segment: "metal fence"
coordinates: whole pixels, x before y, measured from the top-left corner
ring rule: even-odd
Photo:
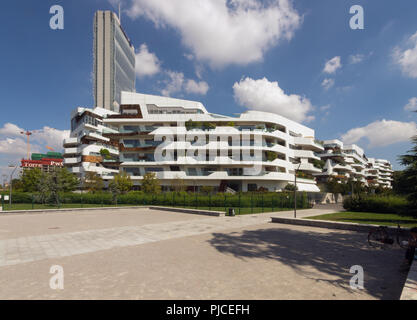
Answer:
[[[282,193],[263,193],[255,192],[231,194],[225,193],[208,194],[204,193],[170,192],[166,192],[158,194],[148,194],[141,192],[130,192],[130,193],[119,195],[114,195],[110,193],[101,193],[97,194],[85,193],[74,193],[62,194],[46,197],[39,194],[21,193],[12,194],[11,202],[7,201],[2,196],[1,205],[4,210],[24,210],[47,209],[74,208],[112,207],[127,206],[143,206],[154,205],[175,207],[192,208],[227,212],[231,208],[235,209],[236,214],[240,214],[270,212],[286,210],[294,208],[294,192]],[[297,209],[308,208],[312,206],[311,196],[304,192],[297,192]]]

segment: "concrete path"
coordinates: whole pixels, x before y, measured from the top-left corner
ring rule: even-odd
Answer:
[[[135,226],[125,226],[54,234],[19,237],[0,240],[0,266],[14,265],[29,262],[88,253],[120,247],[133,246],[158,241],[215,232],[232,228],[241,228],[270,222],[271,216],[293,217],[293,211],[283,211],[285,212],[244,215],[232,217],[214,217],[194,218],[182,215],[186,220],[154,223]],[[296,213],[299,218],[332,212],[321,209],[311,209],[307,210],[301,210]],[[140,214],[149,216],[155,214],[155,210],[140,209]],[[135,209],[127,209],[123,211],[128,212]],[[2,219],[7,217],[0,217],[0,224]]]
[[[269,223],[271,215],[287,215],[291,216],[292,212],[273,213],[221,218],[138,209],[111,212],[57,213],[52,214],[0,216],[0,256],[2,260],[0,267],[0,299],[398,299],[406,276],[398,272],[403,254],[400,250],[375,250],[369,247],[363,234],[353,232]],[[365,272],[365,290],[350,289],[349,281],[352,276],[349,271],[352,265],[362,265]],[[50,268],[55,265],[62,266],[65,273],[64,290],[53,290],[50,286]],[[300,211],[304,216],[326,213],[318,210]]]

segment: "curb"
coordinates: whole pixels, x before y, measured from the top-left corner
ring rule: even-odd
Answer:
[[[271,217],[271,222],[273,223],[290,224],[295,225],[316,227],[323,228],[344,230],[360,232],[365,233],[369,233],[369,231],[375,228],[379,227],[379,225],[365,224],[352,223],[342,222],[333,222],[322,220],[304,219],[300,219],[277,217]],[[388,226],[388,232],[393,234],[397,231],[397,227]],[[405,228],[401,228],[406,232],[410,229]]]
[[[153,210],[157,210],[168,211],[184,213],[195,214],[213,216],[221,217],[219,216],[225,216],[225,212],[219,211],[214,211],[204,210],[194,209],[178,208],[153,206],[150,206],[149,209]]]
[[[194,209],[164,207],[154,206],[124,206],[120,207],[103,207],[81,208],[76,208],[54,209],[25,210],[5,211],[0,211],[0,216],[18,215],[21,214],[33,214],[70,212],[81,211],[87,211],[110,210],[133,209],[144,209],[157,210],[195,214],[220,217],[225,215],[225,213],[221,211],[214,211]]]
[[[412,264],[408,273],[407,279],[404,285],[400,300],[417,300],[417,263],[415,259]]]
[[[23,210],[1,211],[0,212],[0,216],[4,215],[23,214],[31,214],[52,213],[80,211],[101,210],[105,210],[126,209],[147,208],[149,207],[145,206],[126,206],[124,207],[102,207],[80,208],[74,208],[52,209],[45,209]]]

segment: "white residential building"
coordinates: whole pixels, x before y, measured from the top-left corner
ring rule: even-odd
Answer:
[[[392,169],[389,161],[381,159],[376,160],[372,158],[368,159],[365,155],[364,150],[355,144],[349,145],[344,145],[342,141],[336,139],[323,141],[325,151],[320,154],[321,160],[325,162],[323,172],[315,174],[319,182],[324,182],[332,178],[336,179],[341,182],[345,182],[350,179],[354,181],[359,181],[368,186],[381,186],[390,188],[392,179]]]
[[[392,176],[393,172],[391,164],[388,160],[383,159],[379,159],[369,158],[366,170],[368,179],[368,185],[380,186],[388,188],[392,188],[392,184],[393,178]]]
[[[111,142],[109,138],[104,137],[102,133],[111,132],[118,132],[106,127],[103,123],[103,118],[117,113],[101,108],[90,109],[84,108],[78,108],[71,113],[71,133],[70,138],[64,140],[64,166],[79,177],[83,177],[88,172],[94,172],[100,175],[106,175],[117,174],[119,171],[117,161],[113,160],[104,159],[100,152],[103,149],[108,150],[111,156],[117,159],[119,155],[118,146]]]
[[[236,117],[232,117],[209,113],[200,102],[127,92],[122,92],[120,114],[101,109],[90,110],[79,108],[72,114],[72,129],[71,138],[65,141],[65,165],[81,175],[89,171],[98,172],[107,182],[120,170],[129,174],[135,185],[139,188],[144,175],[148,172],[155,172],[164,189],[169,189],[175,179],[182,179],[189,190],[211,185],[216,191],[224,191],[228,188],[238,191],[252,191],[262,189],[273,191],[280,191],[288,184],[293,184],[296,171],[298,191],[319,191],[313,174],[322,172],[313,164],[320,159],[315,153],[322,153],[325,148],[314,140],[314,130],[276,114],[254,111],[248,111]],[[111,159],[104,159],[100,153],[101,148],[108,149],[111,153]],[[94,118],[90,124],[87,116]]]

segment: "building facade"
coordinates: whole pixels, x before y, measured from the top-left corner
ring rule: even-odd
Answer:
[[[248,111],[237,117],[231,117],[209,113],[200,102],[191,101],[127,92],[122,92],[122,102],[119,113],[109,112],[98,109],[90,110],[79,108],[73,114],[71,139],[65,140],[65,164],[75,173],[82,175],[89,171],[97,172],[108,182],[120,170],[130,175],[133,182],[139,189],[144,175],[149,172],[155,172],[164,189],[169,189],[175,179],[181,179],[187,188],[194,190],[209,185],[218,191],[253,191],[263,189],[271,191],[280,191],[288,184],[294,184],[295,173],[298,177],[297,184],[299,191],[319,191],[313,174],[322,171],[313,163],[321,159],[315,154],[325,149],[314,140],[314,130],[278,115],[264,112]],[[100,149],[108,147],[111,155],[107,160],[99,154]],[[100,116],[91,121],[84,118],[87,114],[91,117],[95,114]]]
[[[49,152],[46,154],[42,154],[34,153],[31,155],[31,159],[21,159],[21,166],[22,170],[30,170],[36,168],[40,169],[45,172],[49,172],[55,168],[60,168],[64,166],[63,157],[61,153],[53,152]]]
[[[116,114],[114,112],[101,108],[90,109],[84,108],[76,108],[71,115],[71,131],[70,138],[64,140],[64,164],[69,170],[80,178],[84,177],[87,172],[92,172],[102,176],[116,174],[120,171],[116,161],[106,161],[112,157],[117,159],[119,155],[118,146],[111,143],[110,139],[102,135],[107,132],[118,132],[108,128],[103,124],[103,120],[106,116]],[[109,156],[104,156],[101,151],[105,149],[108,151]]]
[[[325,182],[331,179],[335,179],[341,183],[347,182],[349,180],[358,181],[362,183],[366,186],[391,188],[392,175],[393,171],[389,161],[381,159],[367,158],[362,148],[354,144],[350,145],[344,145],[342,141],[336,139],[323,141],[324,151],[318,155],[324,163],[323,171],[314,175],[317,177],[318,182]]]
[[[96,11],[94,19],[94,30],[93,53],[94,58],[93,69],[93,86],[95,106],[100,108],[117,111],[121,101],[121,92],[126,91],[135,92],[135,50],[129,39],[120,24],[119,19],[116,14],[110,11]]]

